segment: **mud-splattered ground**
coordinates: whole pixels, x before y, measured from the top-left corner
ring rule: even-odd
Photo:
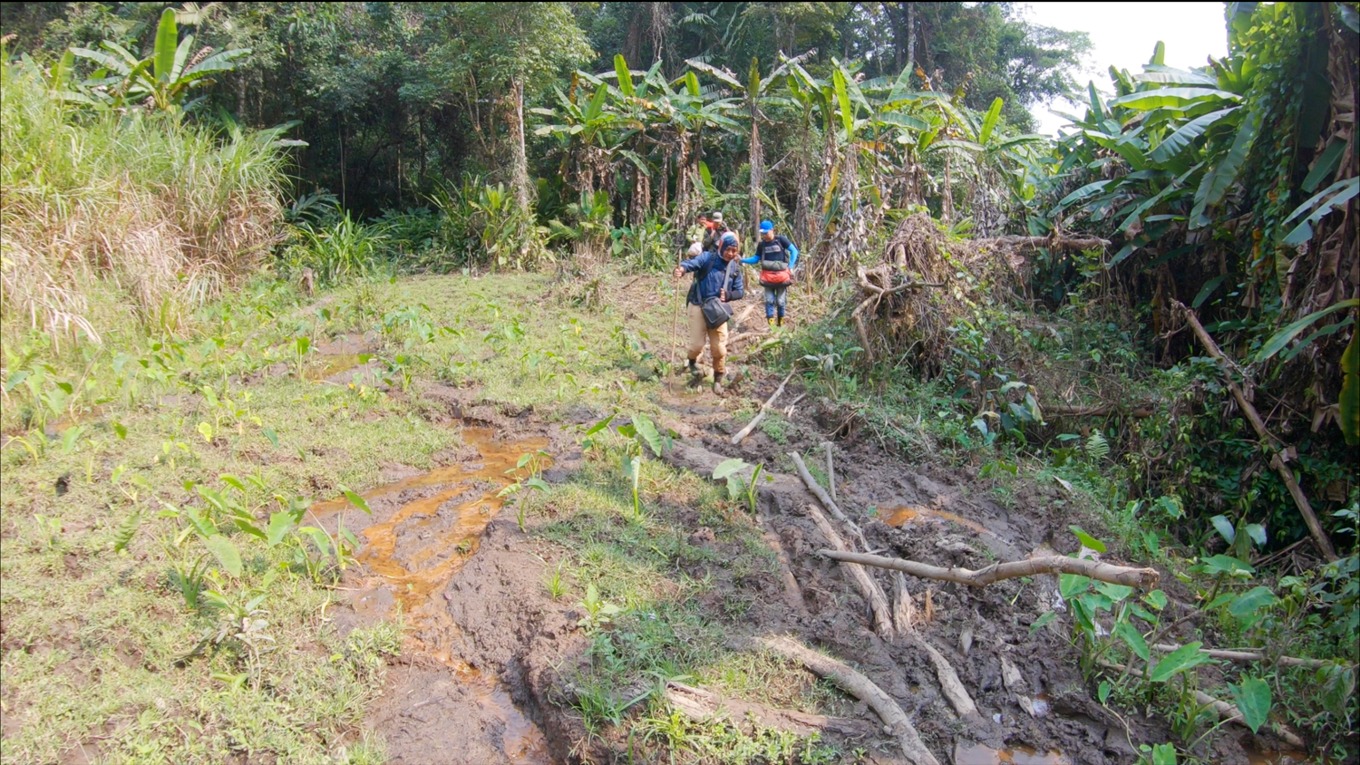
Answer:
[[[464,446],[439,456],[444,467],[428,475],[392,465],[389,485],[367,493],[371,517],[340,502],[318,510],[332,531],[341,521],[365,542],[361,569],[347,576],[347,601],[332,614],[343,629],[401,613],[409,642],[367,724],[383,736],[392,763],[556,763],[586,761],[628,761],[637,755],[620,735],[588,736],[571,705],[566,669],[581,661],[587,646],[573,604],[551,598],[542,585],[559,552],[534,534],[537,520],[502,511],[501,489],[511,482],[518,456],[541,450],[551,455],[548,481],[565,481],[582,459],[575,434],[523,411],[514,416],[477,402],[475,391],[436,387],[423,392],[440,404],[433,417],[441,427],[463,428]],[[828,543],[806,512],[814,500],[792,469],[788,452],[812,453],[836,418],[809,397],[789,412],[780,444],[758,429],[737,447],[729,439],[743,424],[733,414],[745,401],[764,401],[778,380],[751,380],[723,400],[676,377],[665,380],[661,423],[680,436],[665,459],[704,476],[728,456],[764,463],[772,480],[762,485],[757,521],[781,563],[779,573],[724,581],[719,585],[753,606],[729,636],[735,642],[761,635],[789,634],[857,668],[898,703],[941,763],[1130,763],[1137,759],[1136,744],[1170,738],[1156,723],[1116,715],[1092,700],[1081,679],[1063,618],[1035,629],[1037,618],[1061,605],[1055,576],[1001,582],[985,588],[905,578],[914,609],[915,637],[930,644],[953,666],[979,712],[961,719],[942,695],[934,663],[913,639],[884,640],[874,633],[866,605],[839,564],[815,554]],[[999,560],[1019,560],[1036,553],[1075,551],[1059,493],[1031,488],[1002,507],[989,493],[945,469],[905,464],[866,439],[844,434],[832,447],[839,502],[877,553],[938,565],[977,569]],[[904,762],[890,737],[843,742],[869,762]],[[882,730],[881,722],[862,704],[851,707],[870,730]],[[1247,763],[1247,752],[1230,743],[1218,761]],[[875,569],[871,575],[891,593],[890,572]],[[578,423],[589,423],[600,413],[579,412]]]

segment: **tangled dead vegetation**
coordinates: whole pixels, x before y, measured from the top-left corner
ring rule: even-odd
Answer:
[[[972,240],[951,240],[926,213],[918,213],[902,220],[885,247],[881,264],[870,267],[858,266],[859,301],[850,315],[868,362],[895,357],[931,375],[940,372],[951,348],[950,328],[969,313],[982,295],[1018,295],[1027,273],[1024,251],[1038,247],[1083,249],[1108,245],[1104,240],[1056,235],[1048,237],[1006,237]]]

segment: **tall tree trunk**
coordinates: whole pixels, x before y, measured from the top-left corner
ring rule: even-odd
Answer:
[[[906,51],[907,59],[906,66],[914,68],[915,64],[915,43],[916,37],[915,30],[916,4],[908,1],[906,10],[907,14],[907,44]]]
[[[810,130],[806,116],[803,125],[795,176],[795,181],[797,193],[794,218],[794,229],[799,242],[806,247],[811,245],[809,211],[810,203],[808,186],[809,182],[809,164],[808,160],[810,149],[809,144]]]
[[[759,111],[752,95],[749,107],[751,121],[750,160],[750,223],[753,227],[752,231],[757,232],[762,212],[760,193],[764,181],[763,150],[759,133]],[[751,242],[758,238],[758,233],[754,233]]]
[[[531,208],[531,192],[528,174],[523,115],[523,103],[524,83],[517,79],[512,79],[510,85],[511,92],[508,96],[508,124],[510,129],[511,151],[511,178],[517,204],[522,211],[529,212]]]

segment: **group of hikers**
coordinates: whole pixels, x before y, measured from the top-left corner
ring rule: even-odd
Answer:
[[[705,346],[709,346],[713,370],[713,391],[719,395],[723,394],[726,377],[726,349],[731,312],[728,303],[744,298],[745,288],[740,265],[759,265],[760,283],[764,290],[766,320],[771,329],[783,326],[787,307],[786,292],[792,281],[800,251],[786,236],[775,234],[773,222],[764,219],[759,226],[760,236],[751,255],[742,259],[740,237],[725,225],[721,212],[699,213],[697,220],[703,229],[702,241],[691,244],[685,258],[672,272],[677,279],[690,272],[694,279],[687,295],[688,338],[687,346],[688,370],[696,378],[702,376],[697,362]]]

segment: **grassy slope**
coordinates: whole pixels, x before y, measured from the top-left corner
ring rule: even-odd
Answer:
[[[428,468],[433,454],[458,442],[457,431],[432,427],[420,416],[419,381],[434,379],[481,388],[481,397],[554,420],[573,407],[653,412],[658,391],[644,343],[664,355],[670,286],[657,281],[654,302],[629,317],[612,308],[581,311],[565,294],[547,299],[548,277],[507,276],[477,279],[454,277],[366,283],[341,292],[317,311],[295,308],[288,293],[270,289],[201,314],[202,335],[176,344],[145,339],[138,346],[104,350],[45,368],[29,358],[30,384],[17,385],[6,394],[6,444],[3,451],[3,658],[6,761],[54,762],[81,745],[120,762],[219,762],[230,752],[275,753],[288,762],[367,761],[376,747],[354,739],[365,705],[381,687],[381,654],[397,648],[390,631],[341,639],[326,625],[327,573],[293,565],[295,548],[310,544],[295,534],[273,549],[222,524],[245,560],[241,577],[231,576],[191,531],[182,511],[208,505],[189,483],[212,488],[264,520],[295,495],[322,499],[376,485],[386,463]],[[190,571],[196,562],[214,571],[205,585],[239,608],[261,594],[262,638],[226,639],[185,660],[200,640],[227,625],[230,609],[191,610],[177,587],[175,567]],[[375,389],[373,381],[347,385],[307,380],[328,361],[315,353],[335,336],[359,337],[367,330],[374,376],[391,380],[390,394]],[[577,560],[569,581],[597,583],[607,599],[634,603],[648,580],[625,568],[606,567],[608,546],[642,542],[604,537]],[[549,534],[562,540],[597,535],[600,518],[632,512],[628,490],[615,477],[587,513],[560,519]],[[691,483],[679,496],[704,496],[711,511],[720,499],[707,483],[648,462],[645,482]],[[674,539],[676,532],[643,524],[625,533]],[[691,612],[675,616],[700,631],[715,629]],[[598,475],[559,490],[592,492]],[[223,473],[241,477],[244,492],[219,479]],[[126,550],[113,549],[135,527]],[[345,560],[329,556],[330,572]],[[739,523],[732,533],[755,533]]]

